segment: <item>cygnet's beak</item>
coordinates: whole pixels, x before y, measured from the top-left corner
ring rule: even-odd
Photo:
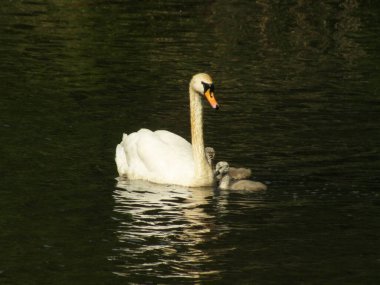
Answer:
[[[222,177],[223,176],[221,172],[219,171],[221,170],[215,170],[214,175],[214,177],[218,180],[220,180]]]
[[[212,108],[218,110],[219,108],[219,106],[214,95],[214,92],[210,90],[212,89],[207,89],[205,93],[204,94],[206,98],[210,104]]]

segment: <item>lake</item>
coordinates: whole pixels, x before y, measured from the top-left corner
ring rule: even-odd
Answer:
[[[379,284],[380,280],[380,72],[380,5],[372,1],[346,0],[338,1],[199,1],[45,0],[7,0],[1,5],[0,88],[0,284]],[[188,85],[192,75],[199,72],[207,72],[213,77],[220,110],[214,111],[205,103],[204,114],[205,144],[216,149],[216,161],[226,160],[233,166],[252,168],[253,179],[269,185],[266,192],[220,190],[212,187],[196,188],[152,184],[144,181],[118,181],[114,155],[123,132],[130,133],[142,128],[169,130],[190,140]]]

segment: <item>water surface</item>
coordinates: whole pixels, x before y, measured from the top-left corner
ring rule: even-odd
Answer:
[[[380,122],[379,73],[379,5],[369,1],[292,1],[282,4],[265,1],[49,1],[5,1],[1,7],[0,134],[0,284],[347,284],[378,284],[380,260],[379,126]],[[187,84],[193,74],[204,70],[213,76],[221,109],[217,113],[205,105],[205,143],[215,148],[218,160],[228,160],[232,165],[252,168],[253,178],[269,185],[268,191],[261,193],[220,191],[212,188],[193,189],[140,182],[118,182],[113,151],[123,132],[132,132],[142,128],[170,130],[190,140]]]

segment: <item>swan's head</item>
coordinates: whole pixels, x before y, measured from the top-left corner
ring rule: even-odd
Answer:
[[[223,176],[228,173],[229,169],[229,164],[225,161],[221,161],[217,163],[215,167],[215,176],[218,180],[222,179]]]
[[[208,74],[203,73],[199,73],[199,74],[194,75],[190,83],[190,88],[200,95],[204,95],[210,104],[213,109],[219,109],[219,106],[214,95],[214,86],[213,82],[211,78]]]

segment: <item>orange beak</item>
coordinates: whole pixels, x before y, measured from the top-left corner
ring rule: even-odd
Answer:
[[[214,91],[213,93],[209,88],[204,94],[206,98],[210,104],[212,108],[218,110],[219,108],[219,106],[214,95]]]

